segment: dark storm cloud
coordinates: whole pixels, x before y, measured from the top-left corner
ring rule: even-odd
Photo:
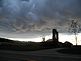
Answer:
[[[2,0],[0,0],[0,7],[2,7]]]
[[[60,32],[67,32],[69,27],[69,25],[68,25],[71,21],[71,19],[75,19],[73,18],[78,19],[78,17],[80,21],[81,15],[81,0],[0,0],[0,30],[6,32],[18,32],[22,33],[23,32],[27,32],[29,31],[33,33],[34,32],[46,32],[47,30],[47,33],[51,31],[51,29],[55,28]]]

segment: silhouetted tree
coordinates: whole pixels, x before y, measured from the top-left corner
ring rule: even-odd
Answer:
[[[79,24],[77,20],[72,20],[71,23],[70,28],[71,32],[73,32],[75,36],[76,44],[77,46],[77,35],[80,29]]]
[[[42,40],[42,42],[45,42],[45,37],[43,37]]]

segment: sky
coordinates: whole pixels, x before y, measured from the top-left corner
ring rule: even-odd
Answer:
[[[66,33],[66,34],[70,31],[67,29],[69,29],[71,22],[71,20],[77,20],[80,26],[81,24],[81,0],[0,0],[0,37],[15,38],[35,38],[47,36],[51,34],[52,29],[58,29],[56,30],[60,33]]]

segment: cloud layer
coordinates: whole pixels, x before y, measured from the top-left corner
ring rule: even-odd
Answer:
[[[40,32],[38,33],[43,32],[43,33],[45,32],[49,33],[51,30],[51,29],[55,28],[56,29],[60,32],[68,32],[69,24],[70,23],[72,19],[79,20],[80,22],[81,16],[81,0],[0,0],[0,31],[3,32],[17,32],[15,33],[19,32],[21,33],[26,32],[24,33],[29,32]]]

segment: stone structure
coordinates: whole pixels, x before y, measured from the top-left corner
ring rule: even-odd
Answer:
[[[56,44],[58,44],[58,33],[56,29],[53,29],[52,32],[53,36],[52,37],[53,42]]]

